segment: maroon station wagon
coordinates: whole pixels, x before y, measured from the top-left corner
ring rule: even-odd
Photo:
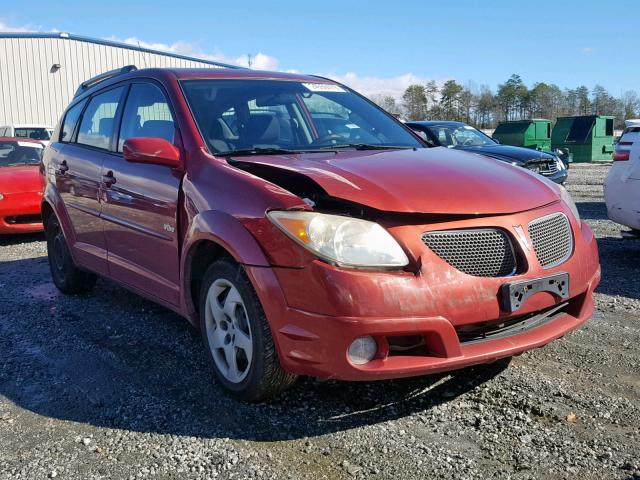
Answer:
[[[88,292],[101,275],[182,315],[200,329],[218,381],[241,399],[262,400],[291,385],[298,374],[347,380],[371,380],[423,375],[506,358],[544,345],[578,327],[594,312],[592,293],[601,278],[596,243],[566,190],[527,170],[487,158],[443,148],[430,148],[400,122],[345,86],[320,77],[229,68],[198,70],[145,69],[126,68],[83,82],[45,150],[41,172],[44,184],[42,210],[53,282],[63,293]]]

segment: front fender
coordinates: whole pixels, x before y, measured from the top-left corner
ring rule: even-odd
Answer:
[[[212,210],[200,213],[193,218],[187,234],[184,251],[188,253],[194,245],[201,241],[211,241],[218,244],[226,250],[238,263],[256,266],[269,266],[268,260],[257,241],[238,219],[225,212]],[[182,258],[187,259],[188,254]]]
[[[192,261],[198,245],[204,241],[213,243],[219,246],[232,256],[236,262],[243,265],[259,267],[270,267],[269,262],[257,241],[253,236],[238,219],[222,211],[211,210],[200,213],[193,218],[186,235],[181,260],[181,271],[183,298],[183,309],[187,317],[193,322],[193,315],[196,309],[189,294],[191,278]]]

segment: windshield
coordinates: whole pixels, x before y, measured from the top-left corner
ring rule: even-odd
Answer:
[[[430,132],[437,140],[441,146],[450,148],[495,145],[496,142],[483,133],[472,127],[465,125],[440,125],[436,126],[428,126]]]
[[[40,140],[49,141],[51,132],[50,129],[44,128],[24,128],[15,128],[14,133],[15,138],[28,138],[36,140]]]
[[[360,96],[336,84],[270,80],[189,80],[182,83],[186,97],[202,135],[212,152],[227,154],[236,152],[248,154],[259,153],[280,153],[284,151],[303,152],[345,148],[418,148],[424,146],[400,124],[378,108]]]
[[[43,146],[38,143],[15,141],[0,141],[0,167],[24,164],[38,164],[42,158]]]

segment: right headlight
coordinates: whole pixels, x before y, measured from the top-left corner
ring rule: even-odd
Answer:
[[[340,266],[391,268],[398,268],[406,266],[409,262],[408,258],[398,243],[383,227],[376,223],[355,218],[343,216],[304,211],[271,211],[267,215],[272,222],[293,240],[319,257]]]
[[[579,212],[575,203],[570,194],[563,185],[559,185],[561,194],[561,198],[564,203],[569,207],[577,221],[580,222],[580,217]]]

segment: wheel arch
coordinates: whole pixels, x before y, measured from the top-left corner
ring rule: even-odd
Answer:
[[[218,211],[208,211],[198,215],[192,220],[183,251],[181,270],[184,308],[187,317],[192,324],[198,325],[198,318],[200,285],[207,269],[215,261],[222,258],[227,258],[241,265],[264,266],[270,266],[266,256],[257,241],[238,219],[226,213]]]
[[[56,188],[52,184],[48,183],[45,188],[41,204],[41,212],[44,228],[46,232],[46,224],[51,215],[55,215],[57,217],[66,239],[70,247],[75,243],[75,237],[73,228],[65,206]],[[73,248],[71,252],[73,257]]]

